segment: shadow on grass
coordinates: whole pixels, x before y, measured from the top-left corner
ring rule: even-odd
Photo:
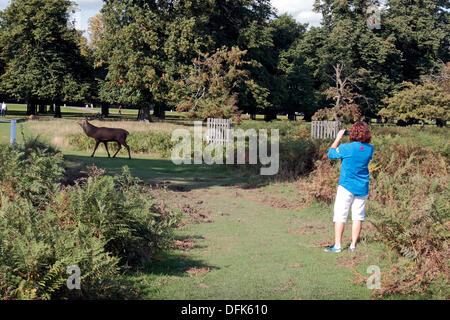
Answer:
[[[131,159],[125,158],[110,158],[100,155],[93,158],[87,156],[70,154],[64,155],[66,167],[66,176],[72,181],[86,173],[87,167],[94,165],[105,170],[107,174],[115,175],[121,173],[124,166],[129,166],[132,175],[141,179],[145,183],[151,186],[161,188],[167,188],[174,191],[188,191],[193,189],[204,188],[215,186],[228,186],[247,187],[251,186],[258,187],[263,185],[255,182],[257,178],[243,174],[242,170],[235,170],[229,166],[223,165],[175,165],[171,160],[135,158]]]
[[[203,276],[214,270],[219,270],[219,267],[210,265],[201,260],[195,259],[184,254],[172,251],[161,254],[148,266],[137,274],[132,270],[127,271],[121,279],[121,282],[126,288],[133,289],[126,292],[126,299],[141,299],[151,297],[152,294],[156,294],[160,289],[160,285],[164,284],[168,279],[148,282],[146,281],[143,282],[141,276],[145,277],[149,275],[155,276],[155,280],[164,277],[170,278],[172,280],[192,279],[197,280]]]
[[[93,118],[101,112],[98,110],[85,109],[81,107],[74,108],[72,107],[61,107],[61,113],[62,119],[70,119],[74,120],[79,119],[83,119],[84,117]],[[192,127],[194,123],[185,117],[178,114],[174,114],[166,113],[165,119],[161,120],[153,115],[152,116],[152,122],[168,122],[188,127]],[[112,108],[108,116],[104,117],[104,121],[137,121],[137,109],[135,113],[130,113],[124,112],[121,114],[116,113],[116,109]],[[6,118],[9,119],[28,119],[26,105],[17,105],[13,104],[11,108],[7,111]],[[49,111],[44,113],[37,113],[36,116],[42,120],[53,120],[55,113]]]
[[[13,118],[11,119],[18,118],[29,118],[29,115],[26,114],[26,110],[9,110],[7,114],[7,118]],[[83,117],[83,113],[77,112],[63,112],[62,114],[62,118],[75,119],[82,119]],[[47,119],[49,120],[54,119],[54,113],[40,113],[36,116],[40,119]],[[95,115],[94,113],[91,115]]]
[[[212,266],[207,264],[203,261],[189,257],[186,254],[174,252],[167,252],[156,260],[152,262],[151,266],[148,267],[145,273],[157,275],[171,276],[182,277],[190,277],[190,275],[197,273],[204,273],[209,272],[213,270],[219,270],[220,268],[216,266]]]

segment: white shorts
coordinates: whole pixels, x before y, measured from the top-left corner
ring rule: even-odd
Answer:
[[[368,196],[360,197],[353,194],[343,187],[339,185],[334,206],[334,215],[333,222],[346,222],[350,206],[352,211],[352,221],[364,221],[365,215],[365,211],[366,201],[368,198]]]

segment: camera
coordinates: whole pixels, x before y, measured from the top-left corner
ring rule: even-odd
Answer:
[[[349,130],[345,130],[344,136],[348,136],[350,134]]]

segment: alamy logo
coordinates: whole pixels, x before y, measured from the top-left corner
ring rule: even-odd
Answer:
[[[367,10],[367,14],[369,15],[367,19],[367,25],[370,30],[372,30],[377,29],[377,30],[381,29],[381,10],[379,5],[372,4],[374,5],[369,6]]]
[[[171,158],[173,163],[177,165],[184,164],[192,164],[192,152],[193,156],[194,164],[224,164],[224,157],[226,165],[239,164],[258,164],[258,160],[263,167],[259,170],[261,175],[274,175],[278,173],[279,167],[279,129],[271,129],[270,140],[270,157],[268,147],[268,134],[267,130],[259,130],[258,135],[255,129],[250,129],[245,131],[242,129],[230,129],[226,136],[230,137],[230,141],[226,145],[218,144],[209,144],[203,150],[203,131],[202,122],[196,121],[194,124],[194,138],[192,141],[191,131],[184,129],[177,129],[173,131],[171,141],[177,143],[172,150]],[[246,142],[248,138],[248,152],[247,154]],[[236,150],[234,143],[236,139]]]
[[[81,272],[79,267],[75,265],[73,266],[68,266],[66,272],[71,276],[67,279],[66,284],[68,289],[71,290],[75,289],[80,290],[81,288]]]
[[[372,265],[367,268],[367,273],[372,275],[367,279],[367,282],[366,284],[368,289],[371,290],[377,289],[381,289],[381,270],[378,266],[374,265]]]

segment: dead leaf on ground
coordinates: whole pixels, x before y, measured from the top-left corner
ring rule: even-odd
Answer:
[[[353,253],[349,256],[346,255],[339,257],[337,261],[338,261],[339,265],[346,267],[353,268],[357,266],[362,262],[368,258],[368,255],[360,253]]]
[[[179,240],[175,240],[172,246],[172,248],[175,248],[179,250],[186,251],[192,249],[195,245],[195,240],[191,238],[186,239],[181,241]]]
[[[195,267],[192,267],[188,269],[187,268],[186,273],[187,273],[191,276],[197,276],[195,275],[205,274],[210,272],[210,268],[208,267],[199,268]]]

